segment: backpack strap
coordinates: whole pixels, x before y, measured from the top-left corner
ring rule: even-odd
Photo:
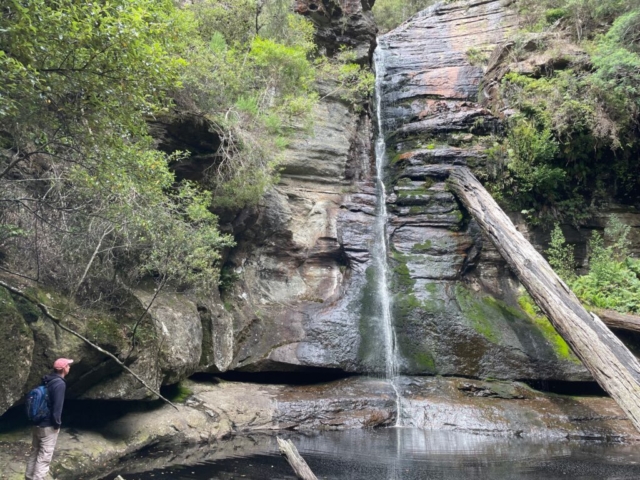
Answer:
[[[61,377],[57,376],[53,378],[52,378],[48,381],[43,381],[42,384],[43,385],[45,386],[48,392],[49,392],[49,388],[55,384],[55,382],[59,382],[60,381],[64,382],[64,381]]]

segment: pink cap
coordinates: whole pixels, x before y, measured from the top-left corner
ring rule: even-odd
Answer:
[[[62,358],[60,358],[55,361],[53,365],[53,369],[58,370],[62,370],[74,362],[72,359]]]

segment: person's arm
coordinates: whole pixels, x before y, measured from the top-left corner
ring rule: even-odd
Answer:
[[[63,406],[66,388],[66,383],[62,380],[54,380],[52,385],[50,385],[49,391],[51,403],[51,413],[55,428],[58,429],[61,427],[61,417]]]

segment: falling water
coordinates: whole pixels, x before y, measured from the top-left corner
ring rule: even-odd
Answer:
[[[391,383],[396,394],[397,414],[396,426],[399,426],[401,415],[400,408],[401,404],[399,392],[395,383],[398,373],[395,332],[392,324],[391,303],[388,281],[388,264],[387,260],[388,246],[386,227],[387,221],[386,190],[383,178],[386,161],[386,147],[383,128],[382,115],[382,84],[385,71],[384,52],[379,45],[374,54],[374,60],[376,80],[375,85],[376,108],[378,127],[378,134],[375,146],[376,174],[377,213],[374,227],[375,239],[373,251],[373,261],[377,274],[377,297],[380,303],[380,321],[384,336],[385,362],[385,371],[386,377]]]

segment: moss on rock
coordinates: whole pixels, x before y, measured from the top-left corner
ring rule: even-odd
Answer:
[[[541,314],[537,307],[533,302],[530,296],[525,294],[518,297],[518,304],[543,335],[553,347],[556,354],[559,358],[579,364],[581,364],[581,362],[571,349],[564,339],[559,335],[547,317]]]
[[[468,319],[472,328],[492,343],[500,343],[502,338],[502,334],[495,323],[495,319],[502,316],[496,300],[491,297],[485,296],[479,299],[474,296],[469,290],[458,284],[455,290],[456,298],[464,318]]]
[[[16,306],[10,292],[0,287],[0,334],[0,345],[4,346],[0,350],[0,362],[4,368],[3,378],[0,384],[0,414],[4,413],[16,401],[25,393],[34,345],[33,334],[26,321]]]

